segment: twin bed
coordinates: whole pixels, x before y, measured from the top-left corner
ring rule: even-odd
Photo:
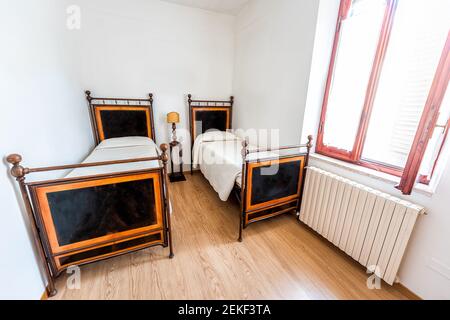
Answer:
[[[308,136],[308,143],[304,145],[262,149],[250,146],[247,140],[243,139],[229,132],[232,128],[232,111],[234,103],[233,97],[228,101],[193,100],[190,93],[188,99],[190,119],[190,127],[192,151],[192,162],[191,173],[198,168],[216,191],[223,202],[234,192],[241,205],[239,232],[239,241],[243,241],[243,230],[253,223],[285,213],[292,212],[298,213],[300,209],[302,191],[306,168],[312,143],[312,136]]]
[[[79,164],[38,168],[27,168],[22,166],[22,157],[17,154],[8,155],[7,160],[12,166],[11,173],[18,182],[37,248],[48,282],[47,290],[49,297],[56,294],[54,280],[65,270],[75,265],[81,265],[156,246],[169,247],[169,257],[173,259],[173,253],[167,164],[169,157],[167,144],[162,144],[159,149],[154,141],[153,94],[146,99],[96,98],[86,91],[96,146],[85,160]],[[192,152],[191,171],[198,167],[224,202],[234,193],[241,204],[239,232],[239,241],[242,241],[243,231],[249,224],[289,212],[299,212],[302,188],[312,140],[310,136],[308,144],[274,149],[258,149],[229,131],[232,127],[233,96],[229,101],[194,100],[188,95]],[[63,178],[30,182],[25,179],[31,174],[62,170],[70,170]]]
[[[37,247],[48,281],[47,291],[50,296],[56,295],[54,279],[70,266],[85,264],[154,246],[170,247],[169,258],[174,257],[173,251],[169,202],[169,192],[167,174],[168,146],[163,144],[159,150],[154,141],[153,94],[147,99],[94,98],[88,90],[86,93],[91,115],[92,125],[97,145],[87,158],[80,164],[40,168],[26,168],[21,165],[22,157],[16,153],[7,157],[7,161],[13,165],[11,173],[18,181]],[[30,182],[24,180],[29,174],[61,170],[72,170],[61,179]]]

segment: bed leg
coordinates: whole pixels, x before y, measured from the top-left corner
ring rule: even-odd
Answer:
[[[172,233],[170,225],[171,225],[170,220],[170,213],[169,211],[168,220],[168,226],[169,224],[168,232],[169,248],[170,252],[169,255],[169,259],[173,259],[174,257],[173,243],[172,238]]]
[[[169,231],[169,248],[170,250],[169,259],[173,259],[174,257],[173,246],[171,238],[172,239],[171,233]]]
[[[52,297],[56,296],[58,291],[57,290],[55,286],[54,280],[55,279],[51,278],[49,279],[48,280],[48,284],[46,288],[46,290],[48,297]]]
[[[171,216],[170,218],[171,213],[170,211],[169,204],[166,205],[167,211],[167,222],[168,226],[167,229],[167,233],[169,245],[169,259],[173,259],[174,257],[174,253],[172,237],[171,222]]]
[[[159,147],[162,151],[161,159],[163,162],[163,172],[166,196],[165,203],[166,216],[167,224],[167,228],[166,230],[168,238],[170,254],[169,253],[169,258],[172,259],[174,258],[173,244],[172,237],[171,219],[170,204],[170,200],[169,185],[168,176],[167,163],[169,158],[167,152],[169,148],[168,144],[163,144]]]
[[[191,146],[191,158],[190,165],[191,177],[193,174],[193,162],[194,160],[193,149]],[[193,145],[193,142],[192,143]]]
[[[243,214],[241,214],[240,217],[240,221],[239,236],[238,240],[239,242],[243,242],[243,223],[244,219],[243,218]]]

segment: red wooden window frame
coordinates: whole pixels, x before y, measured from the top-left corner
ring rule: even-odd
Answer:
[[[411,194],[413,188],[417,180],[419,170],[429,142],[434,132],[439,116],[439,111],[445,95],[450,79],[450,31],[447,37],[446,43],[432,85],[416,135],[406,164],[401,181],[397,188],[407,195]],[[434,163],[433,173],[436,166],[436,162]],[[447,123],[446,134],[448,133],[448,125]],[[440,148],[442,152],[443,144]]]
[[[389,166],[361,159],[365,139],[374,102],[375,94],[377,90],[379,80],[389,41],[394,20],[395,11],[397,6],[398,0],[387,0],[387,4],[382,24],[380,35],[370,76],[364,104],[357,134],[353,148],[351,151],[341,149],[331,146],[324,145],[323,141],[328,101],[330,93],[338,48],[341,34],[341,27],[342,23],[347,17],[351,6],[352,0],[341,0],[331,59],[326,86],[320,121],[317,141],[316,152],[328,156],[367,167],[379,171],[398,176],[402,176],[402,169]]]
[[[414,185],[420,165],[417,163],[417,158],[421,162],[423,158],[423,153],[420,159],[416,157],[416,161],[410,160],[404,168],[395,167],[362,158],[362,154],[370,119],[372,113],[375,97],[393,26],[398,0],[387,0],[387,4],[373,65],[366,92],[365,100],[355,142],[352,151],[345,150],[323,144],[326,121],[327,107],[332,83],[336,60],[337,52],[341,35],[341,27],[342,23],[348,16],[352,4],[352,0],[341,0],[331,59],[327,79],[318,132],[316,152],[320,154],[356,164],[402,178],[402,183],[398,187],[406,194],[410,193],[411,181],[410,175],[415,173],[412,185]],[[446,89],[442,85],[444,74],[449,68],[442,60],[436,74],[435,83],[430,93],[430,99],[436,102],[432,96],[441,97],[441,102]],[[431,108],[428,101],[423,116],[422,122],[428,120],[426,124],[419,125],[418,136],[430,123],[427,114],[436,110],[426,111]],[[418,151],[418,148],[424,145],[423,139],[419,142],[415,142],[411,151],[410,157]],[[443,59],[448,53],[448,40],[444,50]],[[436,108],[439,112],[440,102]],[[408,176],[408,181],[406,182],[406,176]],[[430,119],[436,121],[437,118]]]

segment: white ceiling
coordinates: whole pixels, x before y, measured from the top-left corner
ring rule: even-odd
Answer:
[[[168,2],[181,5],[192,7],[199,8],[212,11],[222,13],[233,15],[237,15],[239,12],[245,5],[249,0],[161,0]]]

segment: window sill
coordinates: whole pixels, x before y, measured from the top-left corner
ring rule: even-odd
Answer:
[[[313,159],[345,169],[349,171],[391,184],[397,185],[400,181],[400,178],[383,172],[378,171],[368,168],[350,163],[340,160],[332,158],[318,154],[314,153],[309,156]],[[435,192],[435,188],[422,184],[417,184],[414,188],[415,192],[431,197]]]

